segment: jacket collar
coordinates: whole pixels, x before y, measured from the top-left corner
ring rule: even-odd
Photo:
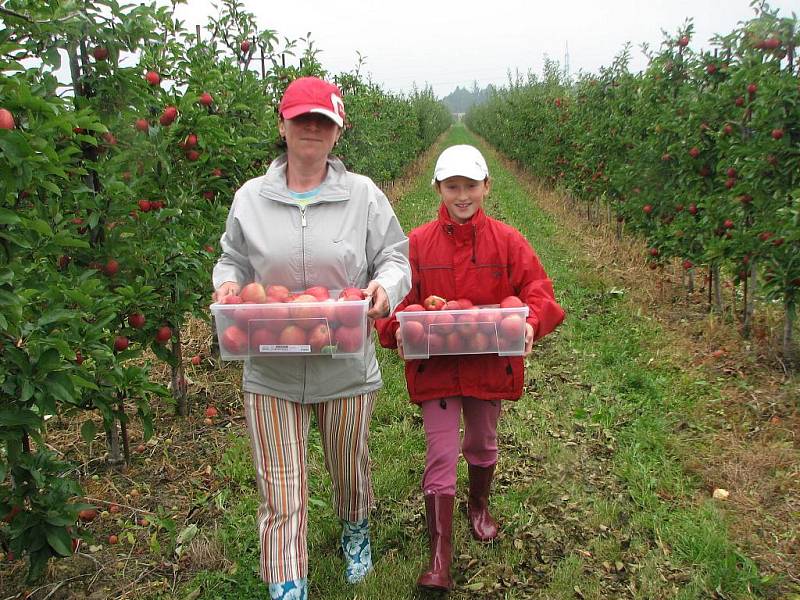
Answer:
[[[340,201],[349,199],[349,188],[347,180],[347,171],[341,160],[329,154],[327,161],[327,174],[320,187],[320,192],[312,203],[328,201]],[[286,179],[286,170],[288,162],[287,155],[283,154],[272,161],[264,177],[260,195],[265,198],[294,204],[296,202],[290,197]]]
[[[461,241],[468,240],[472,241],[477,233],[486,225],[487,217],[481,207],[466,223],[462,224],[456,223],[450,216],[444,203],[441,202],[438,213],[438,221],[445,233],[452,236],[457,240]]]

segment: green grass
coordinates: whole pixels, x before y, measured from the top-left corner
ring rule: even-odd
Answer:
[[[702,404],[717,401],[714,385],[697,385],[698,374],[664,358],[670,339],[654,322],[641,315],[583,263],[579,241],[562,234],[552,216],[541,211],[516,179],[484,148],[494,181],[486,212],[517,227],[532,243],[553,280],[559,301],[567,310],[567,320],[558,331],[541,342],[528,362],[525,396],[517,403],[506,403],[500,425],[500,457],[493,506],[504,532],[495,544],[483,547],[470,539],[463,514],[455,516],[455,575],[458,585],[450,598],[642,599],[761,598],[770,595],[753,562],[741,554],[728,537],[724,518],[684,469],[679,458],[689,451],[674,431],[676,422]],[[329,505],[330,486],[317,440],[309,449],[311,502],[309,522],[310,598],[330,600],[417,598],[414,582],[428,555],[420,483],[424,459],[424,438],[417,410],[407,402],[401,362],[393,352],[379,351],[384,381],[371,428],[371,449],[377,506],[372,518],[375,572],[356,588],[345,583],[337,550],[339,526]],[[258,550],[254,521],[257,499],[246,439],[236,436],[221,461],[220,472],[239,491],[230,495],[218,538],[228,559],[237,564],[226,572],[201,572],[182,592],[200,591],[199,598],[247,599],[267,596],[257,574]],[[406,231],[434,217],[439,203],[430,185],[431,163],[394,208]],[[455,126],[443,144],[477,143],[465,129]],[[465,471],[459,471],[460,503],[464,496]]]

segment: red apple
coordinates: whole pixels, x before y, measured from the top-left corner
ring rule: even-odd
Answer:
[[[346,298],[350,300],[355,299],[362,300],[367,299],[362,289],[354,287],[347,287],[340,292],[339,296],[340,300]]]
[[[524,335],[525,327],[525,321],[521,315],[517,314],[511,314],[503,318],[504,319],[500,322],[499,329],[500,335],[510,341],[517,341]]]
[[[141,132],[149,132],[149,123],[145,118],[140,118],[135,121],[135,129]]]
[[[213,97],[207,92],[203,92],[198,98],[198,103],[204,106],[210,106],[213,102]]]
[[[196,355],[191,358],[191,364],[195,366],[201,365],[202,359],[200,355]]]
[[[343,325],[349,327],[359,327],[365,318],[365,314],[363,301],[365,298],[362,293],[361,298],[354,295],[341,297],[337,302],[336,319]]]
[[[191,149],[193,150],[186,151],[185,156],[189,161],[193,162],[199,160],[200,154],[197,150]]]
[[[152,206],[150,201],[146,199],[140,199],[137,203],[138,207],[141,212],[148,212],[150,211]]]
[[[310,330],[308,337],[308,342],[313,352],[320,352],[323,347],[332,345],[331,335],[331,331],[328,325],[324,323],[320,323]]]
[[[115,259],[110,259],[103,268],[103,272],[110,277],[114,276],[119,270],[119,264]]]
[[[334,338],[339,352],[350,353],[355,352],[362,348],[364,341],[364,329],[360,326],[348,326],[342,325],[334,332]]]
[[[303,345],[307,343],[307,332],[296,325],[292,324],[283,329],[280,334],[278,343],[282,345]]]
[[[266,308],[252,303],[242,303],[239,308],[233,311],[233,317],[237,325],[242,329],[246,331],[252,327],[256,327],[256,323],[251,323],[251,321],[255,321],[264,318]]]
[[[323,301],[330,298],[329,289],[323,286],[313,286],[306,289],[304,293],[310,295],[314,297],[319,301]]]
[[[490,347],[493,341],[486,333],[480,331],[473,334],[467,341],[467,347],[471,352],[480,353],[484,353],[490,350]]]
[[[214,417],[218,416],[218,411],[214,406],[210,405],[205,409],[205,413],[204,413],[207,418],[214,418]]]
[[[251,331],[249,349],[254,353],[261,353],[260,349],[262,345],[275,345],[279,343],[279,337],[276,332],[265,328],[261,328]]]
[[[423,305],[426,310],[441,310],[444,306],[447,300],[437,295],[430,295],[423,301]]]
[[[95,60],[99,61],[103,61],[107,60],[108,56],[108,49],[102,46],[98,46],[93,49],[92,53]]]
[[[418,312],[425,311],[425,307],[419,304],[413,304],[406,306],[403,310],[403,311],[414,312]]]
[[[444,338],[441,334],[432,332],[428,337],[428,351],[430,355],[439,354],[443,352],[445,346],[445,342]]]
[[[500,308],[518,308],[526,306],[524,302],[518,297],[512,295],[505,298],[500,302]]]
[[[262,304],[266,302],[266,293],[262,285],[257,282],[251,282],[243,287],[239,295],[241,296],[243,302],[248,303],[253,303]]]
[[[10,111],[4,108],[0,108],[0,129],[10,130],[15,128],[15,123],[13,115]]]
[[[145,78],[147,83],[151,86],[158,86],[160,83],[160,75],[156,72],[151,70],[146,73]]]
[[[108,536],[108,542],[110,545],[114,545],[118,543],[118,536],[114,534]]]
[[[191,133],[186,136],[183,142],[183,148],[191,148],[197,146],[198,142],[197,134]]]
[[[130,326],[136,329],[142,329],[145,325],[146,321],[145,316],[141,313],[137,312],[129,315],[128,318],[128,322]]]
[[[248,53],[250,49],[250,42],[249,40],[245,40],[241,42],[240,47],[240,48],[243,53]]]
[[[243,302],[241,296],[234,294],[230,294],[223,297],[217,302],[220,304],[242,304]]]
[[[85,509],[78,512],[78,518],[83,522],[87,523],[91,522],[96,519],[97,515],[97,510],[93,509]]]
[[[115,351],[120,352],[126,350],[129,346],[129,339],[124,336],[117,336],[114,341],[114,347]]]
[[[410,320],[412,321],[405,320],[403,327],[403,343],[414,346],[421,344],[425,337],[426,333],[426,329],[424,325],[418,321]]]
[[[643,206],[643,212],[648,215],[652,213],[653,209],[652,205],[648,204],[647,204]]]
[[[778,128],[774,129],[773,129],[771,133],[771,137],[775,140],[781,140],[784,135],[784,133],[783,129]]]
[[[470,337],[476,333],[479,328],[478,323],[479,311],[475,310],[468,312],[462,313],[456,316],[457,330],[463,337]]]
[[[456,320],[454,315],[449,312],[441,312],[431,317],[436,325],[440,325],[449,326],[454,324]],[[449,331],[450,327],[446,327],[443,331]],[[444,328],[438,328],[440,331]]]
[[[448,353],[457,354],[463,353],[465,349],[465,345],[460,335],[455,331],[451,331],[444,336],[445,348]]]
[[[677,44],[680,47],[686,47],[689,43],[689,37],[685,35],[679,38]]]
[[[160,327],[157,331],[155,335],[155,339],[158,344],[163,344],[170,340],[172,336],[172,331],[170,327],[165,325]]]
[[[221,345],[230,353],[236,355],[245,353],[248,346],[248,337],[246,332],[236,325],[231,325],[224,330],[220,340]]]
[[[270,285],[266,287],[266,295],[275,299],[275,301],[282,302],[286,302],[290,295],[290,290],[286,286],[280,285]]]
[[[695,146],[693,146],[688,152],[691,157],[693,158],[697,158],[700,154],[701,153],[699,149]]]
[[[260,318],[265,320],[259,324],[274,332],[279,332],[284,329],[288,323],[290,316],[290,307],[285,303],[278,301],[267,295],[267,304],[261,308]]]
[[[461,307],[457,300],[448,300],[444,305],[442,310],[461,310]]]
[[[296,295],[289,304],[290,316],[296,320],[294,324],[304,329],[309,330],[318,325],[321,318],[321,312],[318,306],[315,306],[318,302],[317,298],[309,294],[303,294]]]
[[[465,298],[461,298],[457,300],[457,302],[462,310],[466,310],[471,309],[475,306],[471,300]]]
[[[171,106],[167,106],[160,117],[159,121],[162,126],[168,126],[172,124],[176,119],[178,115],[177,107]]]

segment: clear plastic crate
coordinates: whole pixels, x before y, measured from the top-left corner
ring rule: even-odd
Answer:
[[[210,309],[215,321],[222,360],[295,356],[329,356],[336,358],[363,356],[368,335],[366,314],[369,307],[370,297],[363,300],[331,300],[311,302],[281,302],[262,304],[249,303],[233,304],[211,304]],[[331,289],[331,296],[335,299],[340,291]]]
[[[525,336],[525,324],[528,313],[528,307],[503,308],[493,305],[461,310],[418,311],[403,311],[396,313],[403,342],[404,356],[409,359],[425,359],[435,355],[496,354],[503,356],[524,356]]]

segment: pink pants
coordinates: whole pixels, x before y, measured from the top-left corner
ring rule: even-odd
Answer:
[[[458,396],[439,400],[422,401],[421,406],[427,445],[426,462],[422,485],[424,495],[455,495],[457,462],[461,453],[469,464],[485,467],[495,464],[497,460],[497,424],[501,408],[501,401],[490,401]],[[460,425],[462,410],[464,419],[464,436],[462,445],[460,438]]]

